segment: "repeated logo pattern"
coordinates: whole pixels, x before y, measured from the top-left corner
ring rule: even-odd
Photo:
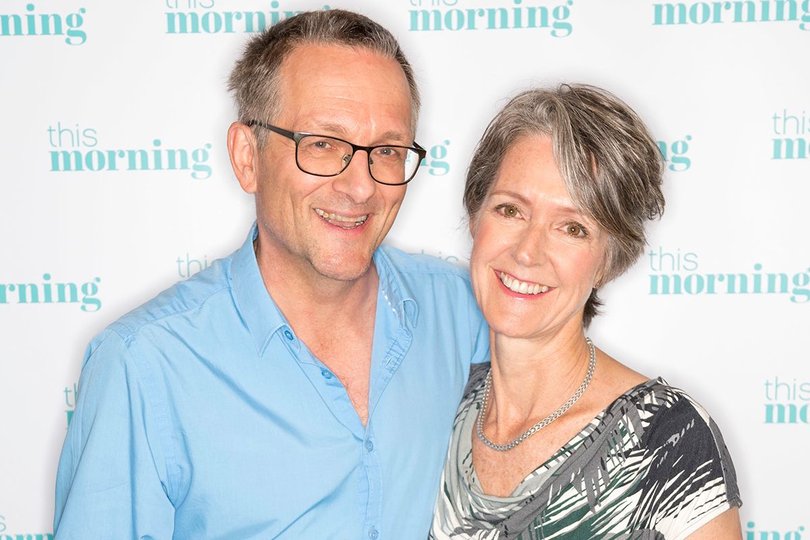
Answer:
[[[10,6],[2,5],[0,15],[0,37],[61,37],[66,44],[75,46],[84,44],[87,40],[87,34],[83,29],[85,15],[87,11],[83,6],[72,12],[44,12],[32,3],[27,3],[22,10],[6,11]],[[15,7],[19,5],[15,3]]]
[[[699,25],[769,23],[797,23],[798,28],[803,31],[810,30],[810,1],[787,0],[759,0],[755,2],[737,0],[729,1],[657,2],[653,4],[653,24],[665,26],[678,25]]]
[[[460,0],[410,0],[410,4],[414,9],[409,9],[409,30],[418,32],[429,31],[528,30],[546,30],[552,37],[559,38],[568,37],[574,31],[571,19],[573,0],[524,3],[524,0],[511,0],[511,2],[487,2],[485,6]]]

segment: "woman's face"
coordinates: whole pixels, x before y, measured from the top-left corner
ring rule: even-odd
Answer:
[[[472,224],[473,246],[470,265],[473,288],[484,315],[494,333],[515,337],[534,338],[554,335],[564,329],[580,331],[585,303],[598,280],[606,257],[607,236],[593,221],[577,210],[566,188],[553,156],[551,137],[544,135],[527,135],[518,139],[507,151],[489,194]]]

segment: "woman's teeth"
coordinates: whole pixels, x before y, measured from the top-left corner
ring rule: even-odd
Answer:
[[[501,281],[508,289],[521,294],[534,295],[547,292],[549,287],[541,284],[526,282],[518,280],[503,272],[499,272],[498,275]]]

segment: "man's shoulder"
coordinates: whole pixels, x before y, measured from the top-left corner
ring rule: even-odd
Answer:
[[[119,335],[126,343],[145,327],[158,324],[171,324],[172,317],[183,316],[192,316],[210,301],[223,293],[229,293],[229,274],[230,257],[215,261],[207,268],[182,281],[178,282],[138,307],[129,312],[108,326],[104,334],[111,332]]]

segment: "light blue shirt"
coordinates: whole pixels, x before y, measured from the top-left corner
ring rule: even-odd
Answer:
[[[472,363],[487,359],[487,330],[473,298],[466,272],[432,257],[407,255],[393,248],[379,248],[373,257],[380,279],[374,332],[367,426],[363,426],[338,378],[299,340],[267,292],[260,275],[252,245],[256,226],[239,251],[175,286],[113,324],[89,344],[81,374],[78,402],[63,448],[57,476],[55,526],[56,539],[247,539],[252,538],[405,540],[426,538],[454,417]]]

